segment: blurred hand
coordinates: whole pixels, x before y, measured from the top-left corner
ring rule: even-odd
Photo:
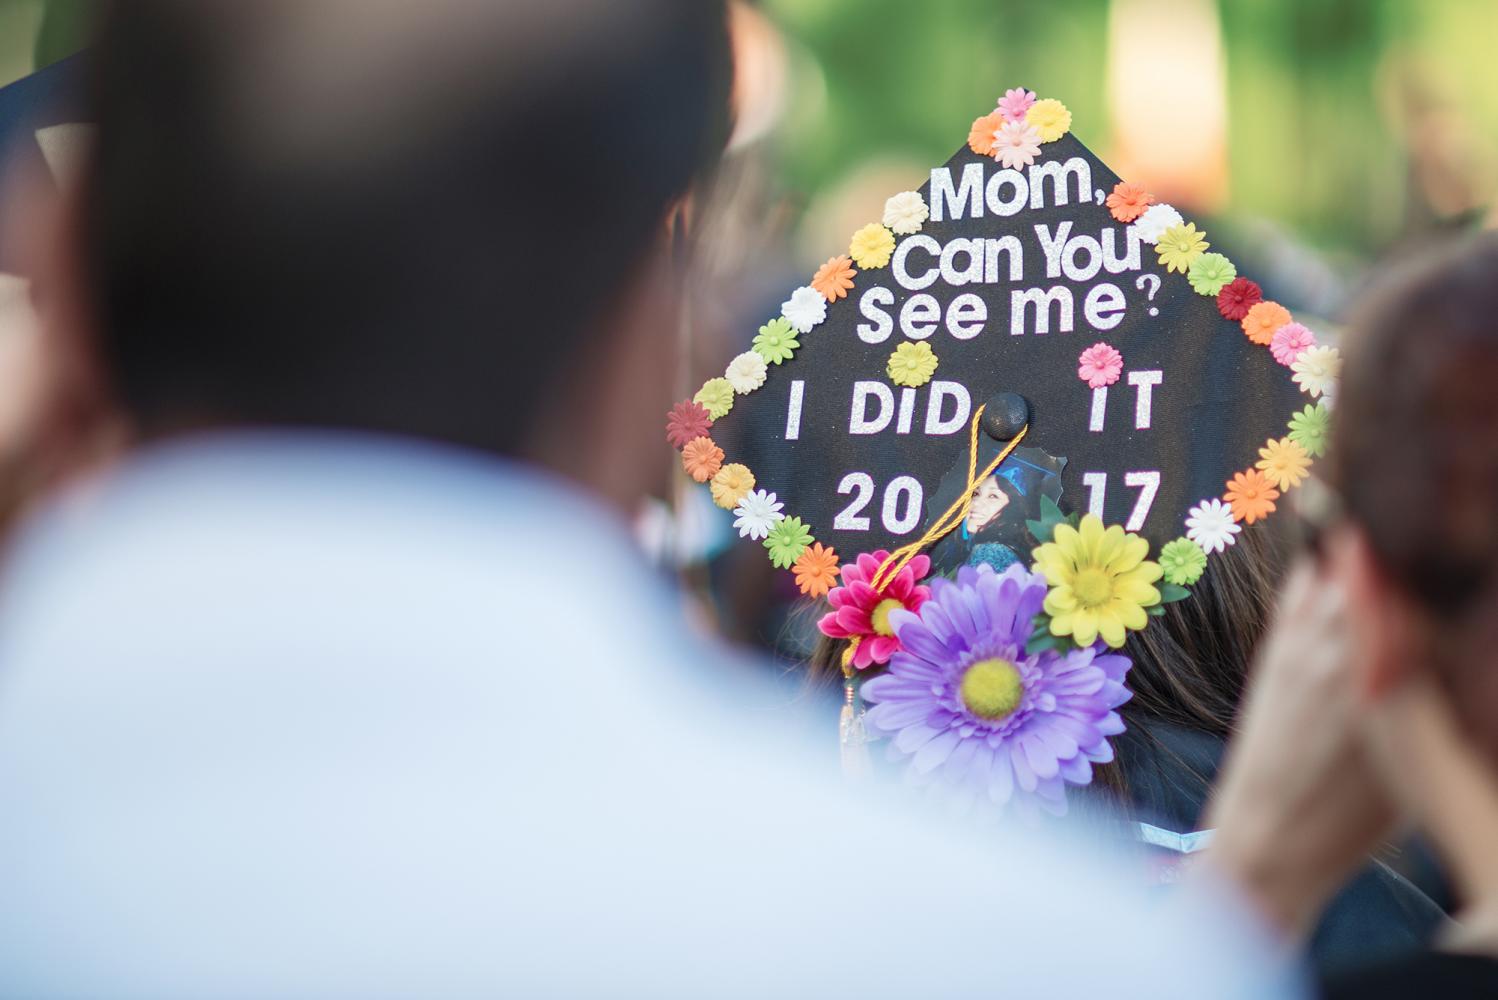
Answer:
[[[1295,936],[1305,932],[1326,903],[1391,826],[1396,814],[1369,764],[1359,728],[1359,712],[1351,666],[1346,594],[1341,584],[1305,562],[1290,575],[1272,630],[1260,652],[1248,698],[1207,819],[1216,832],[1209,864],[1239,886],[1281,931]]]

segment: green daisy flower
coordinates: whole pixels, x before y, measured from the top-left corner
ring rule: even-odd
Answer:
[[[1318,403],[1307,406],[1292,417],[1289,423],[1289,438],[1303,448],[1311,456],[1320,457],[1325,453],[1329,436],[1330,413],[1325,406]]]
[[[1168,543],[1162,548],[1158,560],[1166,582],[1178,586],[1190,586],[1199,580],[1206,568],[1207,560],[1206,554],[1198,544],[1186,538],[1179,538]]]
[[[734,402],[734,391],[732,385],[726,378],[718,377],[707,381],[692,399],[707,410],[711,419],[717,420],[723,417],[732,409]]]
[[[1190,264],[1188,270],[1188,281],[1197,293],[1209,296],[1215,296],[1237,276],[1236,267],[1225,255],[1214,252],[1200,254]]]
[[[759,332],[752,341],[752,348],[768,363],[778,365],[792,358],[794,352],[800,345],[794,329],[788,321],[782,317],[777,317],[759,328]]]
[[[776,523],[763,542],[769,553],[772,564],[779,568],[790,568],[813,540],[813,536],[800,519],[796,517],[785,517]]]

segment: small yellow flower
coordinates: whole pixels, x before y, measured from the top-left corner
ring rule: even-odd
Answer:
[[[1156,247],[1159,262],[1171,272],[1186,273],[1192,264],[1210,245],[1205,239],[1205,233],[1196,229],[1192,223],[1183,223],[1168,228],[1159,238]]]
[[[880,268],[888,263],[895,247],[894,235],[883,225],[872,223],[858,230],[851,239],[849,253],[859,268],[866,269]]]
[[[724,509],[731,510],[735,508],[746,494],[756,486],[755,476],[746,466],[736,463],[723,465],[710,482],[710,493],[715,504]]]
[[[1304,446],[1288,437],[1270,441],[1259,451],[1260,458],[1255,467],[1263,472],[1266,478],[1282,492],[1297,486],[1308,476],[1311,463],[1310,457]]]
[[[1148,560],[1149,542],[1114,525],[1106,528],[1095,514],[1082,517],[1079,529],[1065,523],[1056,526],[1052,540],[1035,548],[1034,571],[1045,576],[1050,586],[1043,608],[1051,617],[1051,633],[1058,636],[1071,635],[1079,646],[1091,645],[1099,636],[1113,649],[1123,646],[1127,631],[1142,629],[1148,621],[1146,609],[1160,602],[1162,593],[1153,585],[1162,577],[1162,567]]]
[[[708,380],[694,396],[693,401],[706,408],[712,420],[717,420],[724,416],[732,409],[734,401],[734,390],[732,385],[724,376]]]
[[[891,380],[898,385],[916,387],[923,385],[930,380],[937,368],[938,360],[928,343],[924,341],[914,342],[907,341],[900,344],[890,356],[887,363],[887,372]]]
[[[1069,131],[1072,121],[1072,114],[1060,100],[1047,98],[1036,101],[1028,110],[1025,117],[1026,123],[1038,131],[1043,142],[1051,142],[1060,138]]]

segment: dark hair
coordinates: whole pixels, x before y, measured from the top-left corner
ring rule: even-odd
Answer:
[[[347,123],[321,87],[341,70],[340,52],[300,52],[295,30],[279,24],[319,5],[191,0],[127,0],[107,13],[93,57],[91,99],[98,135],[84,202],[83,252],[103,363],[119,403],[147,434],[195,423],[291,424],[392,431],[511,453],[524,441],[542,397],[628,288],[660,235],[667,213],[720,154],[728,130],[731,62],[722,0],[631,0],[627,16],[606,4],[563,0],[541,5],[448,5],[427,14],[425,1],[397,16],[441,18],[459,6],[477,22],[467,38],[455,30],[426,64],[386,73],[377,93],[344,87]],[[514,39],[526,32],[544,37],[530,48]],[[306,66],[287,65],[288,44]]]
[[[1134,695],[1120,710],[1135,740],[1150,752],[1129,755],[1140,766],[1160,767],[1164,757],[1199,782],[1202,797],[1212,777],[1152,735],[1150,722],[1161,722],[1225,740],[1230,734],[1256,647],[1268,624],[1274,596],[1285,562],[1285,546],[1271,523],[1244,529],[1237,543],[1212,557],[1211,567],[1193,587],[1190,598],[1166,606],[1164,614],[1151,620],[1145,630],[1130,633],[1124,648],[1132,663],[1127,682]],[[809,662],[813,684],[829,684],[841,677],[840,659],[843,643],[823,638]],[[1109,789],[1127,809],[1131,775],[1124,773],[1122,757],[1096,770],[1099,785]]]
[[[1488,233],[1427,255],[1397,270],[1357,311],[1347,335],[1347,356],[1333,430],[1331,476],[1351,519],[1361,527],[1376,558],[1392,580],[1430,613],[1448,621],[1491,606],[1498,560],[1498,235]]]

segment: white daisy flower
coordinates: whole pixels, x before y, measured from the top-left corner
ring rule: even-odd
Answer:
[[[736,356],[727,366],[724,376],[737,394],[749,393],[763,385],[767,375],[767,363],[761,355],[753,351],[749,351]]]
[[[1176,209],[1167,204],[1161,203],[1150,206],[1130,227],[1130,230],[1136,234],[1144,243],[1155,244],[1163,233],[1173,226],[1182,224],[1185,220]]]
[[[1228,546],[1234,544],[1241,527],[1234,518],[1230,505],[1219,499],[1213,498],[1204,501],[1189,510],[1185,524],[1187,528],[1187,537],[1208,553],[1221,553]]]
[[[1324,396],[1329,399],[1333,396],[1342,367],[1342,361],[1338,348],[1327,346],[1316,346],[1305,349],[1291,365],[1294,380],[1300,388],[1314,398]]]
[[[896,234],[907,235],[918,232],[929,216],[928,206],[917,191],[904,191],[890,197],[886,202],[882,219],[883,224]]]
[[[768,493],[761,488],[746,493],[734,511],[736,517],[734,524],[741,537],[759,540],[766,538],[774,525],[785,517],[782,512],[783,503],[777,501],[775,493]]]
[[[798,333],[806,333],[825,320],[828,306],[826,298],[815,289],[809,286],[802,286],[794,291],[789,299],[782,304],[782,315]]]

